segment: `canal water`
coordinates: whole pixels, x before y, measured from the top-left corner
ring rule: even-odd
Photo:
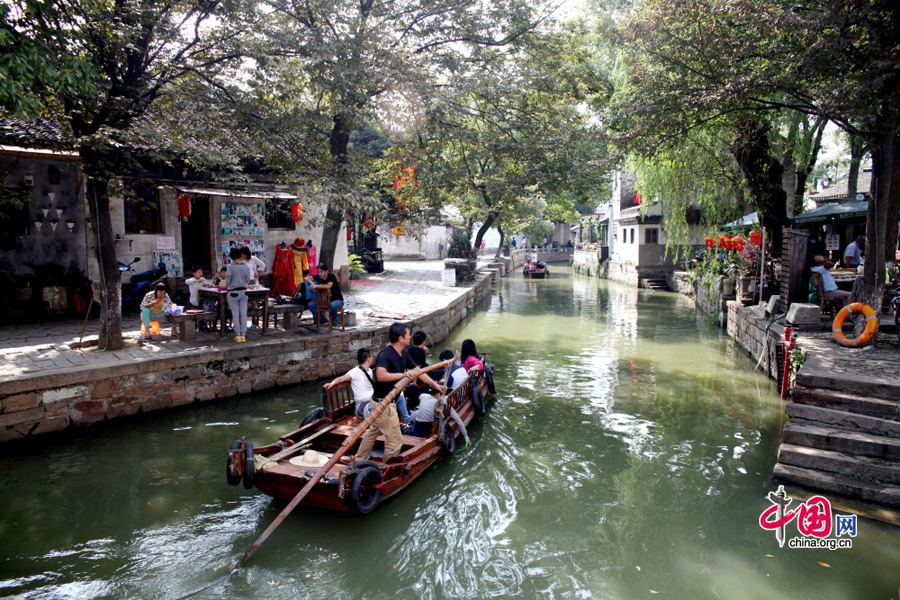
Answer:
[[[502,281],[488,308],[468,319],[439,350],[471,337],[494,363],[497,390],[485,418],[469,427],[472,444],[432,469],[403,494],[364,518],[297,509],[237,574],[228,577],[229,569],[285,505],[256,492],[228,486],[224,477],[225,451],[242,434],[259,445],[291,430],[319,402],[316,384],[280,390],[84,432],[0,457],[0,596],[31,598],[180,598],[199,590],[192,598],[320,598],[335,599],[444,598],[897,598],[900,581],[900,528],[860,518],[852,549],[779,549],[774,532],[761,529],[758,516],[766,507],[782,412],[775,384],[754,370],[754,363],[678,295],[644,291],[581,276],[553,264],[551,280],[532,282],[513,275]],[[793,522],[786,529],[788,539],[800,535]]]

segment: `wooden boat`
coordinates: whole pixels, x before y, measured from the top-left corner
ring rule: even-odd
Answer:
[[[427,437],[402,436],[401,462],[383,464],[382,459],[385,437],[379,436],[372,454],[368,460],[356,460],[352,455],[358,447],[358,442],[328,470],[303,499],[301,503],[309,506],[363,515],[371,512],[382,502],[402,491],[441,459],[454,453],[456,438],[460,433],[456,424],[450,417],[450,406],[453,406],[466,426],[486,412],[485,398],[488,392],[493,393],[492,368],[484,355],[485,374],[470,375],[465,382],[446,396],[442,417],[435,419],[431,435]],[[236,441],[229,450],[227,474],[228,482],[235,486],[242,481],[247,490],[255,485],[262,493],[287,501],[292,500],[317,472],[318,468],[304,461],[312,450],[323,465],[354,433],[363,421],[354,415],[355,407],[350,386],[347,382],[322,393],[323,407],[315,409],[304,418],[299,428],[281,437],[277,442],[254,449],[250,441]]]
[[[538,261],[537,263],[527,262],[523,268],[523,276],[527,278],[549,278],[549,269],[544,262]]]

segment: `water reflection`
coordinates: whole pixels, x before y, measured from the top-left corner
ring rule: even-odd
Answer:
[[[318,386],[301,386],[87,432],[0,460],[0,595],[30,598],[178,598],[201,589],[196,598],[634,598],[658,593],[676,598],[843,597],[893,597],[900,554],[896,528],[863,520],[852,551],[785,550],[757,525],[775,456],[781,406],[772,383],[753,370],[753,363],[678,296],[640,290],[570,274],[556,267],[552,279],[525,281],[515,275],[504,280],[488,309],[478,313],[442,347],[455,347],[471,336],[496,364],[498,393],[485,418],[469,429],[474,444],[440,463],[401,495],[363,519],[300,509],[284,522],[240,574],[228,577],[229,568],[284,504],[224,483],[224,452],[239,434],[261,443],[287,432],[318,402]],[[825,573],[818,561],[833,565]]]

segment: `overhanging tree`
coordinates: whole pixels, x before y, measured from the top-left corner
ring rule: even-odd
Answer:
[[[214,80],[225,66],[242,56],[241,45],[255,19],[255,3],[238,0],[120,0],[105,2],[98,0],[61,0],[50,3],[34,0],[15,0],[0,8],[2,43],[15,51],[19,71],[31,74],[27,85],[12,86],[4,82],[0,99],[8,113],[42,113],[63,123],[70,145],[78,149],[86,177],[86,191],[102,285],[100,328],[100,346],[113,351],[124,346],[121,329],[120,281],[110,213],[109,190],[110,180],[119,176],[130,149],[148,144],[136,136],[136,126],[177,81],[190,75]]]

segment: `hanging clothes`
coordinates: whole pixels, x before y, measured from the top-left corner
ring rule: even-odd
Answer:
[[[309,274],[312,276],[316,276],[317,272],[316,265],[317,265],[316,256],[316,249],[311,241],[307,243],[307,248],[309,267]]]
[[[274,281],[273,294],[293,296],[297,288],[294,277],[294,265],[292,260],[291,251],[286,245],[282,244],[276,247],[272,270]]]
[[[305,241],[298,237],[290,247],[290,251],[292,256],[292,261],[294,269],[293,275],[294,287],[295,289],[303,283],[303,279],[309,271]]]

